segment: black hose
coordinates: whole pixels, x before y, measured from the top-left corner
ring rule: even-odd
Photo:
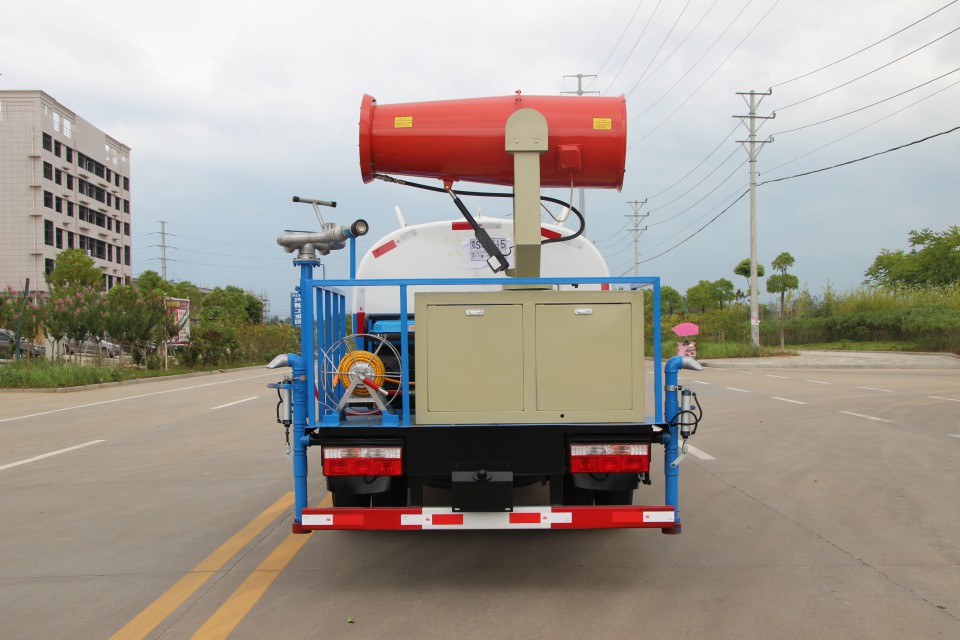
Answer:
[[[430,185],[406,181],[382,174],[374,174],[375,178],[401,185],[442,193],[447,193],[451,192],[459,196],[514,198],[514,193],[494,192],[484,192],[448,190]],[[564,206],[570,209],[578,218],[580,225],[578,230],[571,235],[541,240],[542,245],[569,241],[582,235],[585,229],[585,219],[581,212],[571,204],[561,200],[547,196],[541,195],[540,200]]]

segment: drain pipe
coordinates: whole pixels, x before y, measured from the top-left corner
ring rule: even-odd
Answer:
[[[678,374],[681,369],[702,371],[704,367],[691,356],[674,356],[668,360],[665,366],[665,385],[664,418],[668,426],[661,438],[665,448],[664,466],[665,470],[665,503],[674,507],[675,520],[673,527],[663,527],[662,533],[675,535],[681,533],[681,524],[679,510],[679,469],[675,462],[679,456],[680,446],[680,425],[677,419],[679,411],[678,393],[680,389],[678,382]]]

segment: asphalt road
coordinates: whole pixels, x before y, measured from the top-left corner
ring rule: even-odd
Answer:
[[[681,373],[704,405],[704,420],[681,467],[682,536],[665,536],[654,530],[482,532],[317,532],[308,536],[290,536],[291,473],[283,452],[282,430],[273,420],[276,396],[264,386],[277,375],[258,370],[60,394],[0,393],[0,638],[218,637],[415,638],[871,638],[960,638],[960,369],[804,369],[732,367]],[[636,503],[663,502],[659,447],[653,486],[637,492]],[[311,504],[324,500],[321,477],[313,475]]]

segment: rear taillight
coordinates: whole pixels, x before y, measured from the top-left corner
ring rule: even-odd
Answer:
[[[649,471],[650,455],[650,444],[628,444],[624,443],[606,444],[592,443],[590,444],[570,444],[570,473],[637,473]]]
[[[331,447],[324,446],[322,449],[323,473],[327,476],[402,476],[402,454],[401,447]]]

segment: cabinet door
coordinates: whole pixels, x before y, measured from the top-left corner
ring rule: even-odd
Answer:
[[[537,409],[542,411],[609,410],[633,410],[633,389],[640,381],[634,381],[633,350],[632,333],[631,304],[585,304],[536,304],[536,387]]]
[[[428,408],[430,412],[452,412],[523,411],[523,314],[521,305],[431,305],[427,307],[429,329],[426,336],[418,335],[421,340],[425,337],[428,343],[427,385],[429,385]]]

